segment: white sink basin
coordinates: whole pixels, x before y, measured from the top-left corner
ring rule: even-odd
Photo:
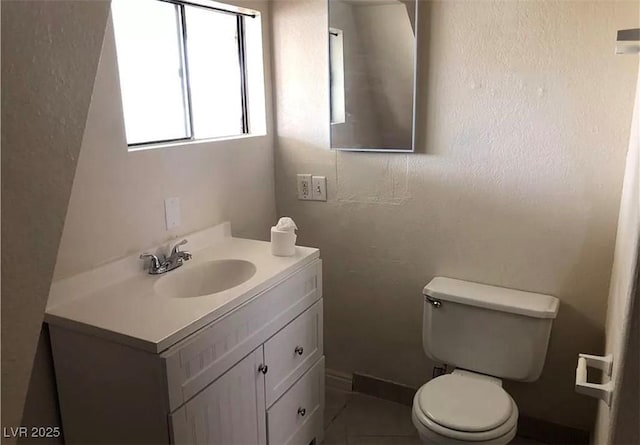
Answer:
[[[154,284],[154,290],[159,295],[172,298],[190,298],[208,295],[224,291],[240,285],[250,279],[256,272],[256,266],[247,260],[215,260],[184,268],[169,272]]]

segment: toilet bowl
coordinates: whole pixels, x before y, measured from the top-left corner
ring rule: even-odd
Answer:
[[[502,387],[499,379],[456,369],[453,373],[435,378],[422,386],[413,398],[412,421],[423,443],[456,445],[461,444],[507,444],[514,438],[517,428],[518,410],[514,401]]]
[[[415,394],[412,412],[412,421],[423,443],[456,445],[469,444],[508,444],[517,432],[518,409],[513,399],[502,387],[502,378],[524,382],[534,381],[539,378],[545,360],[552,323],[557,315],[559,300],[553,296],[503,288],[437,276],[423,290],[423,346],[426,353],[432,360],[457,368],[453,373],[440,376],[424,384]]]

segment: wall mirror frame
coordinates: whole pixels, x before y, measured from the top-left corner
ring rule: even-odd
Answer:
[[[416,93],[417,85],[418,0],[327,0],[328,9],[330,142],[331,149],[346,151],[388,152],[413,152],[415,148]]]

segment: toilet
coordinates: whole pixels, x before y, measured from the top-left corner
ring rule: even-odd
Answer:
[[[544,364],[552,325],[558,311],[559,300],[553,296],[509,289],[442,277],[437,277],[424,287],[423,330],[423,346],[426,353],[433,360],[455,368],[452,373],[441,375],[424,384],[416,393],[413,400],[412,421],[423,443],[428,444],[489,444],[496,445],[509,443],[517,433],[518,408],[514,400],[502,387],[502,379],[529,382],[539,379]]]

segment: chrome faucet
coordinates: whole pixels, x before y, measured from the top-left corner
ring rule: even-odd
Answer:
[[[187,243],[186,238],[178,243],[173,247],[169,256],[161,255],[163,254],[157,255],[146,253],[140,255],[140,259],[150,259],[148,273],[153,275],[162,274],[182,266],[184,262],[190,260],[192,257],[191,253],[184,251],[180,251],[180,246],[181,246]]]

